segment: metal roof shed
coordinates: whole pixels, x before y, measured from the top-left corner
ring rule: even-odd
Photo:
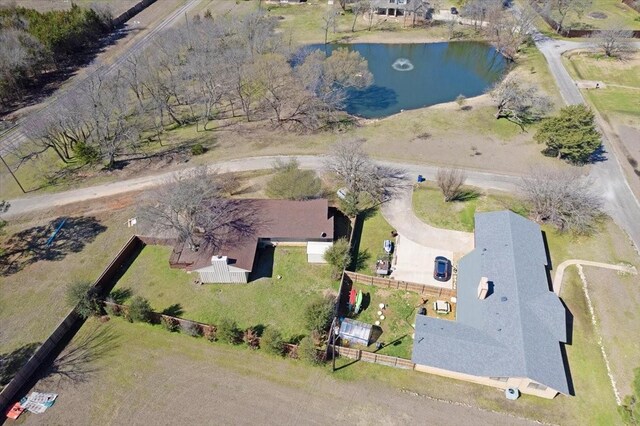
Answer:
[[[368,347],[371,336],[372,330],[372,325],[360,321],[349,319],[344,319],[341,324],[339,334],[341,338],[350,342],[363,345]]]

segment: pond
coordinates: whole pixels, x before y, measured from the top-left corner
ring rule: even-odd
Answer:
[[[349,90],[346,109],[349,113],[367,118],[375,118],[384,117],[405,110],[414,109],[455,100],[459,94],[468,97],[479,96],[502,77],[507,65],[505,58],[489,45],[477,42],[443,42],[445,43],[413,44],[339,44],[326,46],[327,53],[342,46],[357,51],[368,60],[368,66],[374,77],[373,85],[363,90]],[[312,48],[324,49],[325,45],[313,45]]]

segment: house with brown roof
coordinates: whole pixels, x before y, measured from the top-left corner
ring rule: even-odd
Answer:
[[[274,200],[238,200],[249,208],[254,210],[258,219],[251,235],[246,235],[226,242],[218,247],[203,248],[196,252],[189,249],[185,243],[177,244],[170,259],[170,267],[179,268],[199,274],[201,283],[247,283],[255,265],[258,249],[267,245],[288,245],[305,246],[307,250],[307,259],[309,263],[324,263],[324,252],[333,244],[334,232],[334,219],[326,198],[306,201]]]

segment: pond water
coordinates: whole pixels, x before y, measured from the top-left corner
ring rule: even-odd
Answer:
[[[454,100],[460,94],[469,97],[477,96],[501,78],[506,68],[506,60],[495,49],[488,45],[476,42],[413,44],[360,44],[326,45],[327,53],[339,47],[345,47],[357,51],[368,60],[368,66],[374,77],[373,85],[363,90],[349,90],[346,106],[347,112],[367,118],[379,118],[410,109],[414,109]],[[325,49],[325,45],[315,45],[311,48]]]

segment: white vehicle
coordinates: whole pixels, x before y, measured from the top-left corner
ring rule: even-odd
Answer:
[[[346,197],[348,191],[347,188],[340,188],[337,192],[338,199],[339,198],[344,200]]]
[[[387,254],[391,254],[393,251],[393,242],[390,240],[385,240],[383,246],[384,250]]]

